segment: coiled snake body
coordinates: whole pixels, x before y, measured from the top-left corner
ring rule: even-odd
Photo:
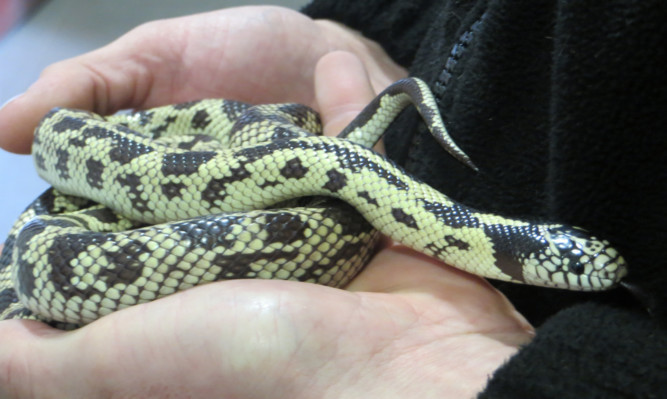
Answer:
[[[417,78],[396,82],[376,98],[337,138],[323,137],[318,116],[307,107],[291,104],[255,106],[227,100],[206,100],[105,117],[78,110],[57,109],[47,114],[34,134],[33,155],[39,174],[53,185],[22,214],[11,231],[0,259],[0,319],[30,318],[79,326],[118,309],[155,299],[206,282],[236,278],[267,278],[292,279],[343,287],[368,261],[380,232],[401,243],[471,273],[495,279],[576,290],[602,290],[615,286],[627,271],[623,258],[607,243],[575,227],[515,220],[477,211],[456,202],[414,178],[370,148],[379,139],[395,116],[411,102],[416,106],[436,139],[456,158],[474,168],[470,160],[449,138],[428,87]]]

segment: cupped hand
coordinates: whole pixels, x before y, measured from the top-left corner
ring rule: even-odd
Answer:
[[[112,314],[73,332],[61,332],[36,322],[11,320],[0,323],[0,398],[238,398],[409,397],[468,398],[482,390],[490,375],[532,337],[532,329],[504,297],[484,281],[400,246],[383,248],[346,290],[286,281],[241,280],[213,283]],[[325,56],[316,68],[317,101],[332,129],[342,128],[375,94],[362,63],[354,55],[339,52]]]
[[[147,23],[138,27],[107,46],[81,56],[57,63],[45,69],[39,79],[23,94],[0,110],[0,147],[11,151],[25,153],[29,152],[33,131],[41,117],[54,107],[70,107],[86,109],[101,114],[110,114],[122,109],[151,107],[209,97],[217,97],[257,103],[296,102],[316,106],[313,84],[314,69],[317,62],[324,54],[336,50],[346,50],[358,56],[370,73],[372,86],[378,91],[403,75],[404,71],[389,58],[378,45],[346,27],[329,21],[315,21],[291,9],[265,6],[232,8],[208,13]]]
[[[303,283],[279,281],[243,280],[214,283],[109,315],[77,331],[62,333],[35,322],[0,321],[0,398],[222,398],[379,398],[406,397],[469,398],[482,389],[490,374],[532,336],[530,328],[503,297],[482,280],[450,268],[401,247],[382,250],[346,291]]]
[[[484,281],[399,246],[383,248],[346,290],[286,281],[241,280],[213,283],[112,314],[73,332],[57,331],[37,322],[12,320],[0,322],[0,398],[228,398],[410,397],[467,398],[482,390],[490,374],[532,337],[532,329],[504,297]],[[249,101],[300,101],[320,108],[329,135],[341,130],[386,83],[401,77],[400,68],[392,66],[396,76],[376,68],[358,53],[333,52],[312,63],[313,83],[284,67],[272,71],[283,77],[271,79],[265,65],[251,63],[261,78],[243,77],[221,82],[211,78],[231,73],[226,63],[217,63],[204,70],[207,75],[186,72],[194,65],[204,66],[215,57],[193,58],[194,47],[174,58],[156,42],[158,25],[183,26],[183,32],[174,35],[192,46],[204,38],[186,18],[145,25],[106,48],[48,69],[30,90],[0,113],[0,125],[11,121],[7,108],[17,112],[14,121],[24,123],[3,136],[3,145],[24,151],[29,135],[27,131],[38,106],[48,109],[57,101],[107,114],[117,108],[144,107],[214,94]],[[213,45],[212,37],[202,43],[224,59],[232,44]],[[221,13],[200,15],[203,30],[216,31],[202,22],[227,19]],[[248,9],[240,9],[250,27],[262,28]],[[288,92],[280,83],[287,78],[302,82]],[[284,10],[262,9],[275,17],[291,15]],[[315,57],[314,44],[301,52],[301,57]],[[325,28],[305,22],[314,29],[344,29],[333,24]],[[294,63],[292,67],[309,69],[307,61]],[[273,57],[302,58],[276,53]],[[242,91],[244,84],[259,91]],[[170,59],[176,64],[157,62]],[[148,50],[138,55],[142,45]],[[48,94],[56,86],[61,90]]]

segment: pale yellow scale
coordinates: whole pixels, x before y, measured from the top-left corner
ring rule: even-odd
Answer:
[[[606,241],[597,239],[579,229],[557,224],[539,224],[506,218],[468,208],[419,181],[371,149],[400,111],[414,103],[435,138],[451,155],[477,172],[477,168],[448,135],[435,101],[425,83],[415,78],[395,83],[377,97],[337,138],[321,137],[321,125],[315,112],[293,104],[268,105],[255,108],[231,101],[207,100],[104,118],[83,111],[61,110],[47,114],[37,131],[33,148],[39,173],[54,186],[52,209],[71,216],[39,216],[28,209],[10,234],[21,239],[21,247],[13,249],[12,264],[0,264],[0,293],[16,289],[17,302],[0,303],[0,317],[39,318],[66,323],[83,324],[114,311],[218,279],[239,278],[293,279],[335,286],[345,285],[372,255],[378,232],[346,233],[351,227],[339,221],[342,216],[330,217],[326,207],[269,212],[261,210],[298,197],[327,196],[346,201],[379,231],[404,244],[473,274],[502,280],[580,290],[598,290],[612,287],[626,274],[624,260]],[[77,252],[66,267],[50,265],[49,260],[58,240],[69,234],[80,235]],[[33,275],[27,278],[21,274],[20,263],[30,265]],[[74,196],[87,198],[101,204],[88,208]],[[86,235],[94,224],[109,235]],[[216,214],[243,211],[225,217],[232,219],[206,219]],[[56,285],[51,279],[57,269],[63,276]],[[272,234],[284,235],[286,239],[276,240]]]

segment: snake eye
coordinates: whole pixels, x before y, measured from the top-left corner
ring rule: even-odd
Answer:
[[[573,262],[568,265],[570,272],[571,272],[577,275],[581,275],[585,272],[585,267],[582,263],[578,262]]]

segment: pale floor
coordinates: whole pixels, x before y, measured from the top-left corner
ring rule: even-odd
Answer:
[[[143,0],[139,2],[128,0],[51,0],[45,4],[27,21],[0,40],[0,104],[26,90],[44,68],[50,64],[97,48],[109,42],[140,23],[151,20],[184,15],[234,6],[257,4],[273,4],[297,9],[308,2],[305,0],[265,1],[197,0]],[[49,186],[36,175],[30,156],[20,156],[0,150],[0,243],[4,240],[13,222],[23,209],[37,196]]]

